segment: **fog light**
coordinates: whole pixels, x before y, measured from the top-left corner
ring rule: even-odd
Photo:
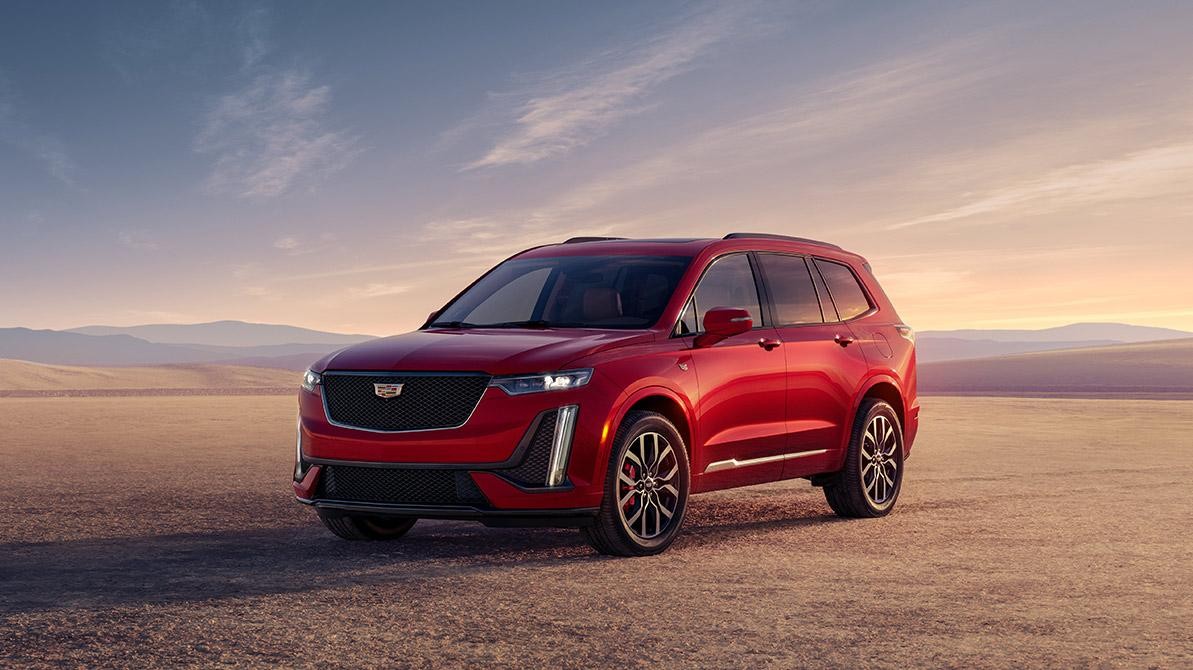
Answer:
[[[578,405],[571,405],[558,408],[557,413],[548,468],[546,485],[550,487],[562,485],[566,476],[566,468],[572,444],[576,416],[578,412]]]

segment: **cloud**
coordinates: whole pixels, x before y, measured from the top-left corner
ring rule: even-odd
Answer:
[[[126,230],[118,233],[118,240],[121,245],[130,249],[143,250],[155,250],[159,248],[158,242],[150,238],[145,231],[133,230]]]
[[[363,299],[381,297],[396,295],[408,292],[412,288],[408,285],[377,283],[371,283],[364,286],[349,288],[349,294],[356,298]]]
[[[7,144],[28,155],[41,163],[46,172],[67,186],[74,186],[77,167],[62,141],[54,135],[41,132],[26,120],[26,115],[22,112],[23,102],[2,72],[0,72],[0,143]]]
[[[1048,171],[1038,176],[992,190],[962,205],[888,226],[891,230],[984,217],[1015,215],[1026,211],[1034,216],[1070,207],[1125,200],[1151,198],[1188,193],[1193,177],[1193,140],[1139,150],[1116,158],[1080,163]]]
[[[513,128],[497,140],[484,156],[468,165],[466,169],[530,163],[560,155],[590,142],[618,121],[643,109],[642,101],[651,90],[685,71],[715,45],[734,35],[740,27],[744,5],[737,3],[713,6],[686,19],[670,30],[627,52],[612,51],[562,71],[551,73],[524,90],[497,96],[512,99]]]
[[[303,255],[326,250],[338,238],[332,233],[322,233],[315,239],[309,240],[294,236],[284,236],[274,241],[273,247],[283,251],[292,256]]]
[[[251,0],[224,7],[215,7],[208,3],[187,0],[150,3],[138,9],[135,17],[127,21],[112,22],[105,28],[99,28],[99,55],[128,83],[139,83],[206,79],[215,67],[232,66],[247,74],[274,51],[270,36],[273,16],[267,4]]]
[[[813,160],[817,153],[837,150],[846,142],[860,142],[894,122],[914,117],[946,100],[950,100],[996,73],[982,60],[968,57],[982,41],[961,39],[899,57],[882,57],[867,65],[838,72],[779,95],[777,101],[763,111],[714,124],[678,142],[654,149],[649,155],[617,167],[535,204],[483,214],[429,222],[424,226],[419,242],[448,244],[460,258],[492,260],[531,246],[554,243],[570,235],[640,236],[665,233],[671,225],[681,225],[695,235],[701,232],[691,218],[693,202],[673,186],[685,182],[715,185],[721,176],[748,174],[750,170]],[[680,194],[669,200],[653,199],[649,212],[634,212],[631,200],[648,191]]]
[[[326,118],[331,96],[329,86],[313,85],[308,74],[292,70],[283,73],[259,75],[240,91],[220,97],[206,114],[194,146],[197,153],[215,156],[215,165],[205,185],[214,193],[227,193],[247,198],[269,198],[281,195],[300,185],[311,186],[345,168],[359,151],[357,139],[345,131],[327,129]]]
[[[269,39],[269,25],[271,17],[267,9],[263,6],[250,6],[237,23],[235,31],[237,36],[241,53],[242,67],[247,70],[258,64],[272,49],[272,45]]]
[[[629,216],[611,211],[634,195],[653,189],[661,191],[680,182],[716,183],[714,177],[743,174],[758,167],[812,160],[815,153],[839,150],[843,143],[863,141],[867,136],[893,122],[912,117],[958,95],[996,73],[980,60],[966,58],[981,42],[962,39],[902,57],[883,57],[868,65],[836,73],[789,92],[766,110],[711,126],[676,143],[656,149],[650,155],[597,176],[540,203],[510,211],[429,223],[424,227],[423,241],[454,241],[455,251],[495,254],[559,240],[561,225],[578,234],[615,235],[624,230],[638,236],[662,229],[667,206],[689,206],[689,202],[655,203],[649,215]]]

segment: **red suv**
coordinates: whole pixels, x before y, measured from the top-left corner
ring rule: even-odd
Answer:
[[[736,233],[721,239],[657,239],[578,238],[521,252],[490,270],[411,333],[362,343],[327,356],[304,373],[293,485],[299,501],[312,505],[331,532],[352,540],[394,539],[406,533],[419,518],[475,519],[491,525],[577,526],[597,551],[620,556],[660,553],[677,537],[690,494],[785,479],[810,478],[839,516],[880,517],[891,511],[901,488],[904,463],[918,428],[913,332],[903,324],[862,257],[830,244],[776,235]]]

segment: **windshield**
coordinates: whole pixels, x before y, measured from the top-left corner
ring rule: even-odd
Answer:
[[[652,326],[661,315],[690,261],[688,257],[622,256],[567,256],[565,257],[509,260],[494,269],[435,317],[430,326],[459,328],[484,327],[643,329]]]

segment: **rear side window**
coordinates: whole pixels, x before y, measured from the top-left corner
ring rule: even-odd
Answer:
[[[847,320],[858,316],[870,310],[872,306],[852,270],[844,264],[815,258],[815,263],[825,282],[840,319]]]
[[[698,316],[696,329],[702,329],[705,316],[709,310],[718,307],[732,307],[746,309],[749,313],[755,326],[763,325],[758,291],[748,257],[744,254],[734,254],[717,259],[707,270],[694,294],[695,312]]]
[[[774,254],[759,254],[759,259],[771,293],[778,325],[792,325],[822,323],[824,320],[811,273],[803,257]]]

